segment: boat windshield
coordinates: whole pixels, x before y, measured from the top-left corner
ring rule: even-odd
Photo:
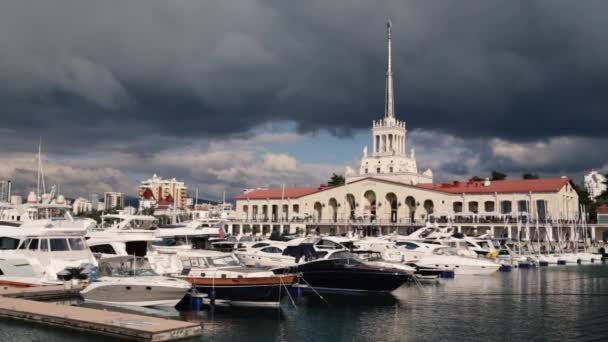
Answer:
[[[439,248],[435,249],[434,254],[439,255],[453,256],[457,256],[458,255],[458,251],[456,248],[452,248],[446,247],[444,248]]]
[[[340,263],[345,264],[354,265],[359,264],[362,262],[361,261],[357,256],[352,253],[348,251],[340,251],[334,253],[330,255],[328,259],[334,259],[339,261]]]
[[[98,268],[98,277],[122,277],[145,276],[158,276],[152,269],[147,259],[140,257],[121,257],[119,258],[115,258],[101,259]]]
[[[225,255],[227,256],[223,256],[207,257],[205,258],[208,265],[212,267],[233,266],[240,266],[238,259],[232,255]]]
[[[155,220],[135,219],[131,219],[128,224],[123,228],[126,229],[142,229],[146,230],[151,229],[155,229],[157,225]]]
[[[486,241],[478,241],[477,243],[480,247],[485,249],[489,249],[491,248],[490,244]]]
[[[363,252],[358,252],[354,255],[360,259],[366,261],[383,261],[383,259],[381,253],[372,251],[361,251]]]
[[[427,228],[421,232],[419,236],[423,238],[429,237],[428,236],[436,231],[436,229],[434,228]]]
[[[187,246],[191,245],[188,240],[184,237],[172,237],[170,238],[164,238],[160,241],[157,241],[153,242],[154,247],[155,246],[166,247]]]
[[[19,246],[20,240],[15,238],[7,237],[0,237],[0,250],[15,250]]]
[[[103,228],[109,228],[125,220],[124,219],[115,217],[114,217],[110,218],[103,218],[103,220],[101,226]]]

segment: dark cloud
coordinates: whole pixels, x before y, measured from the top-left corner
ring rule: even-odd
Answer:
[[[514,172],[533,168],[544,173],[573,172],[604,164],[608,154],[590,150],[594,144],[603,144],[608,121],[606,91],[608,87],[608,31],[604,30],[608,3],[599,1],[459,1],[423,2],[347,0],[286,2],[277,0],[183,1],[146,0],[87,2],[74,0],[26,1],[1,2],[0,9],[0,141],[3,151],[35,151],[39,136],[44,138],[46,150],[56,154],[84,156],[92,152],[123,153],[147,160],[159,152],[194,141],[207,142],[252,137],[256,128],[272,122],[293,123],[299,132],[327,131],[341,137],[370,126],[370,121],[382,117],[386,55],[384,21],[390,16],[394,25],[394,69],[397,115],[408,122],[408,129],[436,133],[418,137],[421,165],[433,168],[438,175],[459,176],[499,168]],[[187,176],[214,183],[230,181],[208,176],[206,171]],[[522,153],[522,148],[539,153],[535,155]],[[177,174],[183,171],[166,169]]]
[[[370,119],[381,116],[385,62],[384,19],[390,15],[394,23],[395,76],[398,114],[412,127],[439,130],[461,136],[483,136],[526,140],[564,135],[599,136],[607,126],[605,91],[608,85],[608,49],[604,43],[608,34],[602,29],[608,4],[602,2],[536,1],[415,2],[317,1],[289,4],[282,1],[177,1],[113,1],[100,3],[53,0],[43,4],[33,1],[7,2],[0,5],[0,49],[0,81],[9,86],[0,91],[3,125],[30,139],[45,129],[74,140],[98,143],[108,138],[128,141],[147,133],[165,136],[222,136],[241,133],[266,122],[277,120],[294,121],[302,132],[323,129],[338,135],[348,135],[355,129],[368,128]]]

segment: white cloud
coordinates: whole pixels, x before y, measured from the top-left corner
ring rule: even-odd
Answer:
[[[601,139],[597,139],[578,137],[557,137],[546,140],[521,143],[508,141],[501,139],[492,139],[490,143],[492,153],[494,157],[509,161],[518,166],[533,168],[541,168],[551,166],[555,167],[576,164],[586,165],[590,167],[594,165],[602,165],[605,161],[606,155],[601,146],[606,146],[606,142]],[[586,159],[580,160],[582,155],[586,155]]]
[[[176,178],[185,181],[192,193],[197,187],[201,196],[211,199],[220,199],[224,190],[229,198],[239,193],[245,188],[265,186],[315,186],[327,181],[332,172],[343,170],[343,165],[328,165],[309,163],[299,163],[296,157],[283,153],[273,153],[266,151],[266,145],[282,141],[293,141],[299,139],[299,135],[265,133],[248,139],[240,138],[214,142],[203,145],[197,143],[175,147],[147,155],[132,153],[95,153],[84,156],[80,155],[69,158],[45,157],[44,163],[47,184],[61,183],[62,192],[69,196],[82,196],[92,192],[121,191],[134,196],[139,180],[150,177],[154,173],[166,178]],[[24,193],[36,187],[36,162],[34,153],[27,155],[12,153],[0,154],[0,158],[6,161],[0,167],[0,179],[10,179],[15,182],[16,190]]]
[[[266,153],[263,157],[263,163],[265,167],[272,171],[277,171],[281,172],[292,171],[296,170],[297,164],[296,159],[286,154],[282,154]]]

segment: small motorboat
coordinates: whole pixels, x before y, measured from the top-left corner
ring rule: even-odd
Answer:
[[[160,276],[154,272],[144,257],[120,256],[119,257],[105,258],[100,260],[95,280],[80,292],[86,302],[114,305],[145,306],[161,306],[177,304],[191,287],[190,283],[175,278]]]

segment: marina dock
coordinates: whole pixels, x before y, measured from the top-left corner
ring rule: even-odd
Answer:
[[[49,286],[47,287],[15,288],[4,287],[0,288],[0,317],[37,323],[52,326],[90,332],[128,340],[141,341],[170,341],[199,336],[203,333],[200,324],[141,315],[102,310],[34,301],[29,299],[68,298],[77,294],[79,290],[66,290],[61,286]]]

